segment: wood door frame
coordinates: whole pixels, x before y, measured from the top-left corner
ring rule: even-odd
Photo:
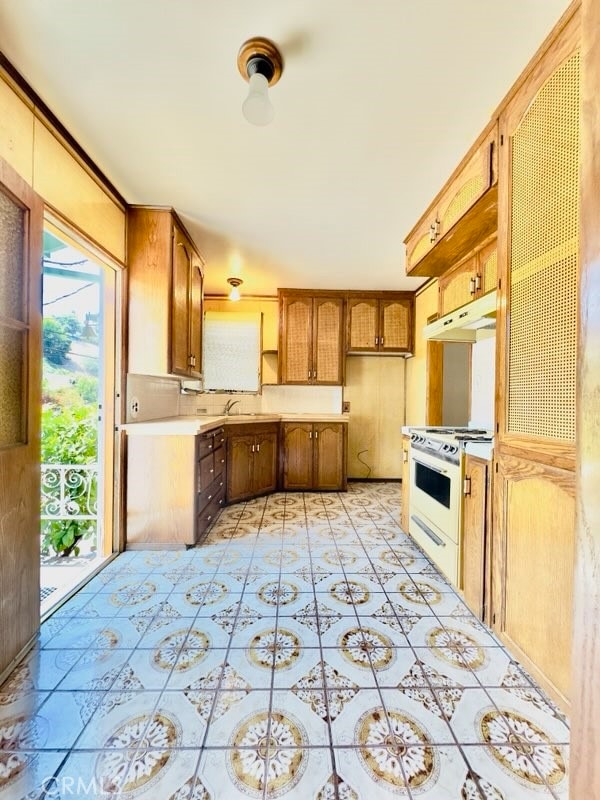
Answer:
[[[25,238],[23,250],[23,264],[26,276],[23,286],[23,326],[19,330],[27,332],[27,350],[23,372],[23,399],[27,405],[21,409],[24,416],[24,442],[0,448],[0,496],[2,500],[0,511],[0,546],[2,550],[0,568],[3,590],[0,600],[0,681],[32,644],[40,623],[39,587],[40,553],[39,507],[40,485],[40,438],[42,349],[41,274],[43,201],[8,163],[0,158],[0,182],[3,192],[25,211]]]
[[[597,455],[600,450],[600,396],[598,392],[600,377],[600,231],[598,224],[600,213],[600,114],[597,99],[600,88],[600,6],[596,0],[582,0],[582,82],[580,220],[580,263],[577,385],[576,546],[574,590],[574,612],[572,700],[572,726],[570,788],[571,797],[598,800],[600,796],[600,749],[597,744],[600,733],[600,681],[596,678],[600,673],[600,583],[598,576],[600,569],[600,466]]]

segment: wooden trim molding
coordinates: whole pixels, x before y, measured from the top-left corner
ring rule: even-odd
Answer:
[[[5,55],[0,50],[0,68],[8,77],[11,81],[33,106],[36,113],[64,142],[67,146],[105,190],[109,192],[122,207],[124,211],[127,207],[127,202],[124,197],[104,173],[85,151],[63,124]]]
[[[582,95],[580,227],[580,259],[577,406],[577,441],[576,493],[577,500],[574,605],[572,720],[570,797],[599,800],[600,796],[600,597],[600,463],[598,456],[600,449],[600,258],[600,230],[598,223],[600,212],[600,108],[597,97],[600,91],[600,4],[595,0],[582,0]]]

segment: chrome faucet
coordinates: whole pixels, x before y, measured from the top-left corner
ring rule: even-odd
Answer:
[[[239,400],[235,400],[229,399],[225,405],[223,414],[224,413],[227,417],[229,415],[234,405],[240,402]]]

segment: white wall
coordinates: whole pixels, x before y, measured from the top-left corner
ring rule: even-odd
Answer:
[[[443,386],[442,425],[466,427],[469,417],[469,371],[470,345],[463,343],[455,343],[445,342],[443,348]]]
[[[470,426],[493,431],[494,426],[495,370],[495,348],[496,340],[494,336],[477,342],[472,345],[471,380],[471,407]]]

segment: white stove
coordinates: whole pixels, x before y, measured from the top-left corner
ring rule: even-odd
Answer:
[[[459,586],[462,521],[462,499],[463,457],[466,447],[474,443],[483,443],[488,447],[493,446],[493,435],[485,429],[441,427],[409,428],[411,443],[410,457],[409,532],[417,542],[431,557],[454,585]]]

